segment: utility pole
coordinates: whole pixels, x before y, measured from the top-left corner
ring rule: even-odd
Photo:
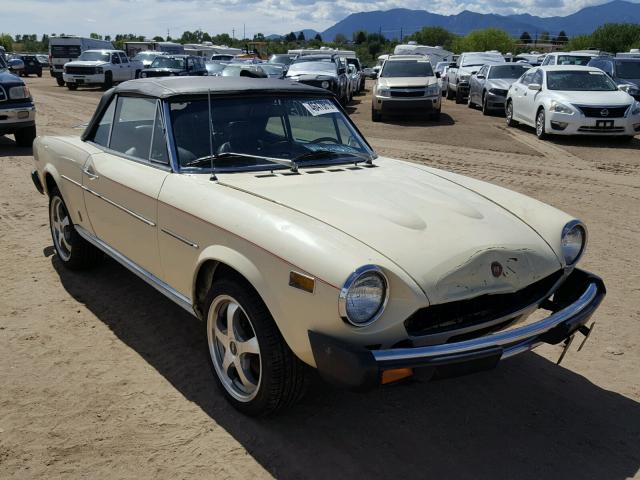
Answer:
[[[235,40],[235,28],[232,28],[232,39]]]
[[[401,26],[400,33],[400,43],[404,42],[403,41],[403,29]]]
[[[246,24],[243,24],[243,40],[246,39]]]
[[[170,38],[170,31],[171,30],[167,29],[167,39]]]

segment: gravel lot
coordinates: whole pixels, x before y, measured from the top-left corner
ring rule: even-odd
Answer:
[[[3,288],[0,306],[0,478],[323,478],[591,478],[617,480],[640,475],[640,260],[640,137],[627,145],[614,140],[573,138],[539,142],[530,129],[505,129],[503,120],[446,100],[440,124],[420,121],[371,124],[369,97],[358,96],[348,110],[379,153],[435,166],[493,182],[546,201],[583,219],[590,228],[590,244],[582,265],[603,276],[610,292],[597,314],[597,328],[580,354],[574,345],[560,368],[555,365],[560,347],[546,347],[503,363],[496,370],[462,378],[430,383],[419,380],[361,395],[335,390],[316,380],[304,402],[286,415],[259,421],[242,417],[229,407],[213,383],[202,324],[111,260],[93,272],[73,273],[63,270],[54,255],[47,222],[47,200],[36,192],[30,180],[31,150],[17,148],[11,139],[0,137],[0,277]],[[67,91],[47,76],[27,80],[37,102],[39,134],[81,134],[73,126],[88,121],[101,94],[100,90]]]

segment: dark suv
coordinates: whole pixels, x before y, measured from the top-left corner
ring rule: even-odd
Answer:
[[[24,63],[24,69],[20,72],[22,76],[28,76],[32,74],[42,77],[42,64],[38,59],[36,55],[26,55],[18,55],[14,58],[20,58]]]
[[[144,69],[140,74],[141,78],[153,77],[176,76],[205,76],[208,74],[204,58],[196,56],[182,55],[164,55],[155,57],[149,68]]]
[[[607,56],[593,58],[587,65],[589,66],[601,69],[615,81],[623,89],[637,100],[640,101],[640,58],[627,58]]]
[[[0,135],[13,134],[18,145],[25,147],[30,147],[36,137],[35,116],[35,107],[29,91],[22,79],[15,75],[9,72],[7,64],[2,56],[0,56]]]
[[[332,91],[339,100],[343,106],[349,102],[349,80],[347,76],[347,69],[346,60],[336,55],[307,55],[297,57],[289,67],[285,77],[309,85],[326,89]]]

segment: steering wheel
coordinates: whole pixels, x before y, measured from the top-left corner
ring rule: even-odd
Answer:
[[[337,144],[339,144],[339,142],[337,139],[329,137],[320,137],[309,142],[312,143],[316,143],[329,142]]]

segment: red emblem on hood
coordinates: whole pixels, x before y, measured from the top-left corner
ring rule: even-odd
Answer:
[[[503,273],[503,268],[501,264],[496,261],[491,263],[491,271],[492,275],[496,278],[500,277]]]

